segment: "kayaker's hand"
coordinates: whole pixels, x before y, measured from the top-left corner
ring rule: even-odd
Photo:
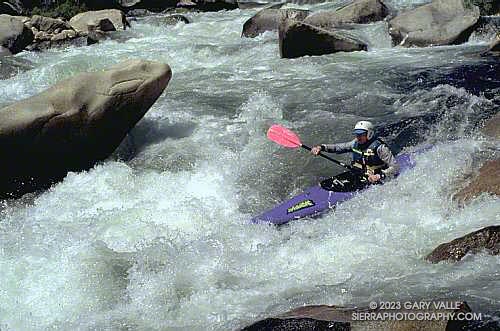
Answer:
[[[368,175],[368,179],[370,183],[374,183],[379,182],[381,178],[380,174],[370,174],[372,175]]]
[[[314,155],[319,155],[320,151],[321,153],[322,148],[319,144],[318,146],[314,146],[311,150],[311,153]]]

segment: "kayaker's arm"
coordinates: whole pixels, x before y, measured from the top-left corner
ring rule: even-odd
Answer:
[[[323,144],[319,146],[321,146],[323,151],[325,151],[329,153],[334,153],[339,154],[351,152],[355,142],[355,140],[343,143],[331,144]]]
[[[399,173],[399,165],[396,159],[387,145],[383,144],[377,148],[377,153],[379,157],[383,162],[387,164],[388,168],[381,170],[383,174],[383,177],[393,177],[398,175]]]

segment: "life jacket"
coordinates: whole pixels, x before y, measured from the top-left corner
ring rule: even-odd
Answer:
[[[365,144],[361,145],[356,141],[354,144],[352,149],[353,163],[352,165],[361,169],[365,172],[376,174],[381,172],[382,169],[386,169],[388,166],[380,158],[377,153],[378,147],[386,143],[379,138],[374,138],[371,142],[369,141]]]

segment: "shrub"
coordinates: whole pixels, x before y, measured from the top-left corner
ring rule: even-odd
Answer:
[[[84,12],[88,10],[85,4],[80,4],[73,0],[66,0],[63,2],[59,3],[54,6],[52,5],[44,8],[42,7],[36,7],[31,11],[31,15],[39,15],[47,17],[57,18],[58,17],[62,17],[68,20],[72,17],[79,13]]]

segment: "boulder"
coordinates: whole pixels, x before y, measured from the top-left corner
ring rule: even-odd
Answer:
[[[80,33],[88,33],[88,27],[89,25],[97,27],[103,24],[101,20],[109,20],[112,24],[116,30],[124,30],[130,25],[127,20],[124,13],[122,11],[114,9],[108,9],[110,10],[91,11],[78,14],[70,19],[69,23],[74,30]]]
[[[96,27],[92,25],[89,25],[89,28],[87,36],[87,45],[92,45],[98,43],[98,42],[106,39],[106,36],[104,32],[98,29],[96,29]]]
[[[332,29],[347,24],[357,23],[360,24],[369,23],[383,20],[389,13],[388,8],[379,0],[358,0],[353,2],[353,3],[335,11],[325,11],[316,13],[311,15],[304,20],[305,23],[320,27],[326,29]]]
[[[418,7],[407,12],[402,13],[389,21],[389,32],[395,45],[408,46],[422,46],[443,45],[458,44],[467,41],[475,25],[479,18],[479,9],[475,6],[468,7],[464,5],[464,0],[434,0],[432,3]]]
[[[51,40],[36,41],[38,42],[34,43],[27,47],[28,50],[33,51],[45,51],[51,49],[57,48],[76,47],[81,47],[90,45],[91,43],[88,42],[88,37],[82,36],[78,36],[74,38],[62,38],[62,36],[58,36],[57,38],[53,38],[58,35],[49,35]]]
[[[31,30],[26,27],[23,23],[23,21],[14,16],[6,15],[0,15],[0,46],[7,48],[10,52],[14,54],[20,52],[33,41],[34,36]]]
[[[51,41],[55,41],[55,42],[64,40],[68,39],[72,39],[77,37],[77,33],[73,30],[64,30],[59,33],[54,35],[51,39]]]
[[[499,196],[500,194],[500,159],[486,161],[480,168],[479,170],[468,184],[454,195],[453,198],[460,206],[483,193],[493,194]],[[498,113],[487,121],[482,129],[482,133],[495,139],[500,139],[500,113]]]
[[[492,137],[496,139],[500,139],[500,112],[497,113],[491,118],[486,121],[483,128],[481,130],[482,133],[487,136]],[[500,38],[498,39],[497,40],[497,46],[500,39]]]
[[[99,30],[103,32],[116,31],[116,29],[113,23],[108,18],[98,19],[95,26],[89,25],[88,28],[89,32],[91,30]]]
[[[51,39],[53,35],[48,33],[44,31],[38,31],[35,35],[34,37],[35,41],[42,41],[49,40]]]
[[[471,181],[457,193],[452,197],[461,205],[478,196],[483,193],[488,193],[500,196],[500,159],[485,162]]]
[[[15,196],[44,187],[63,178],[68,171],[78,171],[92,167],[95,163],[108,157],[116,148],[127,134],[144,115],[162,93],[171,78],[171,71],[168,65],[160,63],[141,60],[122,62],[109,70],[77,75],[72,78],[60,82],[44,92],[27,99],[15,103],[0,110],[0,170],[2,174],[0,178],[0,190],[2,197]]]
[[[262,10],[246,21],[244,24],[242,32],[242,37],[249,37],[253,38],[266,31],[273,31],[278,30],[281,17],[284,15],[301,22],[310,12],[306,10],[294,9],[279,9],[284,4],[278,4]]]
[[[371,330],[384,331],[403,331],[414,330],[437,331],[461,330],[468,325],[467,321],[451,320],[440,319],[430,320],[430,318],[426,320],[408,319],[396,320],[388,317],[384,318],[380,317],[373,321],[363,317],[371,314],[398,313],[414,314],[418,313],[441,314],[462,312],[463,313],[471,312],[470,308],[465,302],[461,302],[457,300],[416,300],[411,302],[429,302],[429,308],[424,310],[387,310],[363,308],[351,308],[321,305],[300,307],[286,313],[259,321],[242,329],[242,331],[271,331],[294,330],[339,331],[367,331]],[[434,308],[434,303],[438,304],[443,303],[448,309],[438,309]]]
[[[279,40],[280,56],[283,58],[294,58],[309,55],[320,55],[329,54],[342,51],[346,52],[367,50],[367,46],[364,42],[360,41],[345,31],[330,31],[301,22],[289,19],[285,19],[280,23],[279,32]]]
[[[37,15],[33,15],[33,16],[30,21],[31,26],[36,28],[36,29],[40,31],[44,31],[48,33],[54,33],[57,29],[62,30],[66,30],[71,29],[71,26],[66,22],[62,20],[45,17]]]
[[[180,22],[182,22],[186,24],[188,24],[190,23],[189,19],[182,15],[178,14],[174,14],[172,15],[166,16],[163,21],[165,25],[175,25]]]
[[[500,225],[496,225],[494,226],[490,226],[474,232],[440,245],[429,254],[426,258],[426,260],[433,263],[437,263],[443,261],[460,261],[466,254],[470,253],[474,254],[484,250],[493,255],[498,255],[500,252]]]

